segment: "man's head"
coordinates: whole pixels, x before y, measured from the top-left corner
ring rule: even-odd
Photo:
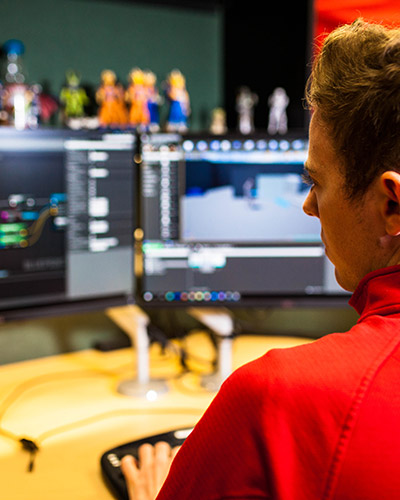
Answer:
[[[400,263],[400,30],[391,30],[357,21],[353,25],[341,27],[327,37],[321,52],[314,65],[308,88],[307,99],[313,111],[310,127],[310,148],[305,170],[313,186],[304,204],[305,213],[320,218],[322,230],[321,234],[328,256],[335,266],[338,282],[347,290],[354,290],[361,278],[373,270]]]
[[[400,170],[400,29],[388,29],[378,24],[369,24],[359,19],[352,24],[340,27],[326,37],[322,49],[316,56],[307,86],[306,99],[311,109],[318,108],[321,117],[329,127],[336,151],[342,160],[347,189],[350,197],[362,196],[370,184],[378,174],[386,170]]]

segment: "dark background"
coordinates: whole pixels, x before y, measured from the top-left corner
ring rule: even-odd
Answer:
[[[245,2],[226,1],[224,7],[224,48],[225,54],[224,85],[225,105],[227,112],[228,124],[230,128],[236,127],[235,99],[237,90],[240,85],[246,85],[260,97],[255,112],[255,129],[265,129],[267,125],[268,109],[268,97],[277,86],[284,87],[290,99],[287,111],[289,128],[301,128],[307,126],[307,116],[302,103],[311,52],[312,35],[312,0],[299,0],[295,2],[273,1],[263,3],[250,0]]]
[[[259,130],[266,130],[268,119],[268,97],[277,86],[284,87],[291,101],[287,110],[289,128],[306,128],[308,124],[308,115],[303,106],[304,88],[309,70],[309,63],[311,59],[314,15],[313,0],[298,0],[290,3],[279,0],[264,2],[249,0],[244,1],[226,0],[121,0],[145,4],[165,5],[194,10],[221,10],[224,19],[223,38],[224,68],[223,79],[224,106],[226,110],[228,127],[233,130],[237,127],[237,114],[235,110],[235,103],[237,91],[240,86],[245,85],[258,95],[259,99],[255,112],[255,127]]]

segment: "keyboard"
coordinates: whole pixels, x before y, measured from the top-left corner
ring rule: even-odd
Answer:
[[[129,500],[128,492],[123,474],[120,467],[120,460],[126,455],[132,455],[138,460],[138,449],[142,444],[149,443],[153,445],[160,441],[164,441],[168,443],[173,447],[182,445],[187,436],[189,435],[193,428],[180,428],[164,433],[154,435],[120,445],[105,452],[101,457],[100,464],[103,478],[107,486],[113,495],[118,500]]]

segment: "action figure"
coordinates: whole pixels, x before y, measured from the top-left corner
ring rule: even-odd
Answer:
[[[150,132],[157,132],[160,128],[160,124],[159,107],[162,101],[162,99],[156,87],[156,76],[153,72],[149,70],[145,70],[143,74],[144,76],[144,84],[146,88],[147,100],[149,115],[150,122],[149,123],[149,128]]]
[[[251,92],[247,86],[242,86],[239,90],[236,100],[236,109],[238,113],[238,126],[240,133],[245,134],[249,134],[254,131],[254,107],[258,102],[258,98],[257,94]]]
[[[124,91],[122,86],[117,81],[115,73],[111,70],[104,70],[101,74],[101,84],[96,93],[96,100],[100,107],[98,115],[99,119],[99,124],[101,127],[122,128],[126,126],[128,119],[124,99]]]
[[[41,104],[40,99],[41,101],[42,88],[40,84],[35,84],[30,87],[31,94],[29,106],[27,112],[27,126],[30,128],[38,128],[41,117]]]
[[[30,128],[37,128],[42,123],[48,123],[53,115],[56,113],[59,107],[56,99],[52,96],[44,92],[42,86],[39,84],[34,84],[30,86],[31,95],[31,99],[28,111],[28,116],[27,123]]]
[[[60,101],[63,107],[63,123],[69,126],[77,119],[83,118],[85,115],[85,107],[90,103],[89,98],[84,88],[80,87],[80,75],[73,70],[68,70],[66,73],[66,79],[67,85],[61,89],[60,96]],[[72,128],[76,128],[74,125]]]
[[[189,95],[186,88],[186,79],[180,71],[175,69],[167,76],[167,85],[166,94],[170,104],[169,112],[167,122],[167,131],[184,132],[188,129],[187,121],[190,114],[190,102]]]
[[[0,81],[0,124],[5,124],[7,123],[8,113],[5,111],[4,104],[5,90],[3,85]]]
[[[125,99],[129,106],[129,123],[132,127],[136,127],[139,129],[146,130],[150,122],[150,112],[148,106],[148,92],[145,84],[143,71],[138,68],[134,68],[129,74],[129,86],[125,94]]]
[[[212,112],[210,128],[210,132],[213,134],[222,135],[220,134],[225,134],[227,131],[226,117],[226,113],[224,109],[220,108],[215,108]]]
[[[282,134],[286,134],[288,127],[287,122],[287,118],[286,109],[289,103],[289,99],[284,89],[278,86],[269,97],[268,104],[270,108],[269,115],[268,129],[268,133],[272,135],[277,133]]]
[[[32,93],[27,84],[22,62],[22,56],[25,50],[24,44],[19,40],[11,39],[4,43],[2,48],[6,56],[6,61],[5,84],[3,95],[3,105],[7,115],[7,123],[14,126],[18,129],[23,129],[27,127],[27,116],[28,110],[32,97]]]

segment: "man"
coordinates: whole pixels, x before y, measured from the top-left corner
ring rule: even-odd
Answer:
[[[170,472],[159,494],[158,499],[184,499],[377,500],[392,500],[400,496],[400,117],[400,30],[390,30],[358,20],[351,25],[339,28],[328,36],[314,65],[307,91],[307,99],[312,111],[309,152],[304,174],[312,186],[303,208],[306,213],[319,218],[327,255],[334,265],[338,282],[346,289],[354,292],[350,302],[360,314],[359,322],[348,332],[328,335],[310,344],[288,349],[274,350],[234,372],[228,379],[173,461]],[[161,444],[155,449],[148,447],[142,450],[140,470],[129,456],[122,461],[132,499],[153,499],[157,488],[149,495],[147,488],[149,476],[154,481],[154,472],[163,468],[163,475],[168,471],[171,451],[167,445]]]

